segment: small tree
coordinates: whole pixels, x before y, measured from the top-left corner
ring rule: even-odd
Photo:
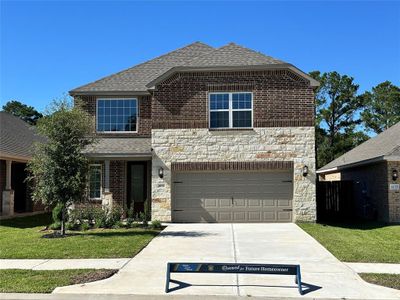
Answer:
[[[72,204],[81,201],[85,198],[85,193],[87,184],[88,164],[87,158],[82,154],[82,150],[93,142],[92,134],[93,126],[91,119],[77,104],[75,107],[70,99],[64,99],[59,101],[55,100],[50,107],[43,118],[40,119],[37,125],[38,132],[47,138],[48,142],[43,144],[37,144],[35,148],[33,159],[29,162],[28,167],[31,175],[29,179],[33,182],[33,200],[39,201],[48,206],[62,205],[61,231],[61,235],[65,235],[66,208]]]

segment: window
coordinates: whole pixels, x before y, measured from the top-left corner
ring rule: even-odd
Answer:
[[[101,165],[97,164],[94,164],[89,166],[89,195],[90,199],[100,199],[101,197],[102,176],[102,170]]]
[[[137,132],[137,112],[138,110],[137,99],[98,99],[97,104],[97,132]]]
[[[252,128],[252,93],[245,92],[243,93],[209,93],[210,128]]]

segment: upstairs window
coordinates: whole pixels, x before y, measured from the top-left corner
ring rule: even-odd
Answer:
[[[137,120],[138,104],[137,99],[97,99],[97,132],[137,132]]]
[[[210,128],[252,128],[253,120],[252,116],[253,114],[252,93],[248,92],[242,92],[238,93],[209,93],[209,112]]]
[[[96,200],[101,199],[101,195],[102,177],[102,169],[100,164],[91,164],[89,167],[89,195],[90,199]]]

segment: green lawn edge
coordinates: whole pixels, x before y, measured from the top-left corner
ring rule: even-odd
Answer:
[[[9,269],[5,270],[0,270],[0,293],[50,293],[57,287],[105,279],[115,274],[117,270],[91,269],[80,269],[58,270],[30,270]]]
[[[323,246],[341,261],[348,262],[381,263],[400,263],[400,235],[400,225],[391,225],[375,222],[355,222],[353,223],[297,223],[297,225],[314,238]]]
[[[393,274],[373,273],[359,273],[360,277],[366,282],[386,287],[400,290],[400,274]]]

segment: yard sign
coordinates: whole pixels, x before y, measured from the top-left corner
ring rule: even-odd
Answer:
[[[295,282],[298,286],[298,290],[301,295],[303,294],[301,280],[300,265],[263,264],[251,264],[229,263],[221,264],[223,263],[197,263],[191,262],[189,263],[167,263],[166,285],[165,292],[168,293],[170,289],[169,288],[171,273],[229,273],[252,274],[262,274],[285,275],[295,275]]]

